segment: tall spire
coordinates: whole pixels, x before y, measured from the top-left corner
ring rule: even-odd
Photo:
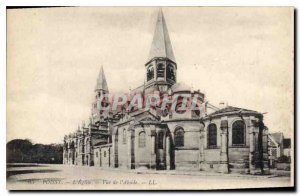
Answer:
[[[98,76],[97,81],[95,88],[95,91],[99,90],[103,90],[108,92],[108,88],[105,75],[104,72],[103,67],[102,65]]]
[[[174,62],[175,62],[175,58],[173,52],[170,39],[168,32],[167,27],[162,10],[163,9],[160,9],[158,15],[155,30],[151,48],[148,60],[149,61],[156,57],[160,57],[167,58]]]

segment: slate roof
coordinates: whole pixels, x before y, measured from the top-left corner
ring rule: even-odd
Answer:
[[[177,82],[179,83],[175,83],[171,88],[173,92],[186,91],[190,91],[192,88],[186,84],[181,82]]]
[[[107,140],[105,139],[93,139],[92,141],[92,145],[95,146],[102,145],[103,143],[107,143]]]
[[[165,20],[162,10],[160,8],[158,15],[155,30],[153,39],[149,55],[148,61],[149,61],[156,57],[162,57],[167,58],[175,62],[175,58],[174,56],[172,47],[170,39],[168,32],[167,26]]]
[[[248,112],[259,113],[259,112],[252,110],[250,110],[242,108],[235,107],[231,106],[228,106],[222,109],[220,109],[208,115],[211,116],[212,116],[225,113],[238,112]]]
[[[275,133],[272,133],[271,135],[278,144],[281,144],[282,142],[283,137],[283,133],[279,132]]]
[[[103,66],[101,66],[100,71],[98,76],[97,81],[95,88],[95,92],[97,90],[103,90],[108,92],[108,88],[105,75],[104,73]]]

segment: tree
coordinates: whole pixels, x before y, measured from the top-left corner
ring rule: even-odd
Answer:
[[[63,145],[61,144],[53,144],[49,145],[39,144],[32,144],[31,140],[26,139],[24,140],[20,139],[16,139],[7,143],[7,163],[52,163],[57,164],[62,163],[63,153]]]

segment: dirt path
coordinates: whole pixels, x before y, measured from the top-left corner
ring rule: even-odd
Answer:
[[[33,189],[37,190],[42,189],[95,189],[99,189],[103,190],[108,189],[113,190],[136,189],[162,189],[166,190],[187,189],[195,189],[199,190],[208,189],[229,189],[238,188],[273,187],[285,187],[290,186],[291,182],[289,177],[261,176],[231,175],[215,174],[211,173],[191,172],[167,172],[145,171],[132,171],[111,169],[107,170],[95,167],[74,166],[62,165],[31,165],[24,167],[12,167],[8,168],[7,189]]]

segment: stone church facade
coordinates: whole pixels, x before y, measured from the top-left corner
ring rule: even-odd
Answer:
[[[178,95],[197,96],[198,101],[202,103],[199,110],[190,110],[180,111],[176,109],[182,102],[177,103],[174,111],[159,111],[159,108],[139,109],[134,108],[129,111],[123,111],[122,107],[117,110],[105,113],[98,110],[97,104],[100,97],[109,93],[107,81],[102,66],[98,77],[95,89],[95,101],[92,105],[92,110],[88,125],[84,123],[74,132],[64,137],[63,164],[82,165],[98,167],[133,169],[180,170],[211,171],[225,173],[269,174],[268,141],[268,131],[263,122],[263,114],[252,110],[229,106],[219,108],[209,105],[203,92],[192,90],[177,81],[177,66],[163,13],[159,11],[152,44],[149,57],[145,64],[145,73],[146,83],[128,93],[131,95],[140,94],[146,95],[151,94],[174,96]],[[100,105],[109,105],[110,103],[104,100]]]

